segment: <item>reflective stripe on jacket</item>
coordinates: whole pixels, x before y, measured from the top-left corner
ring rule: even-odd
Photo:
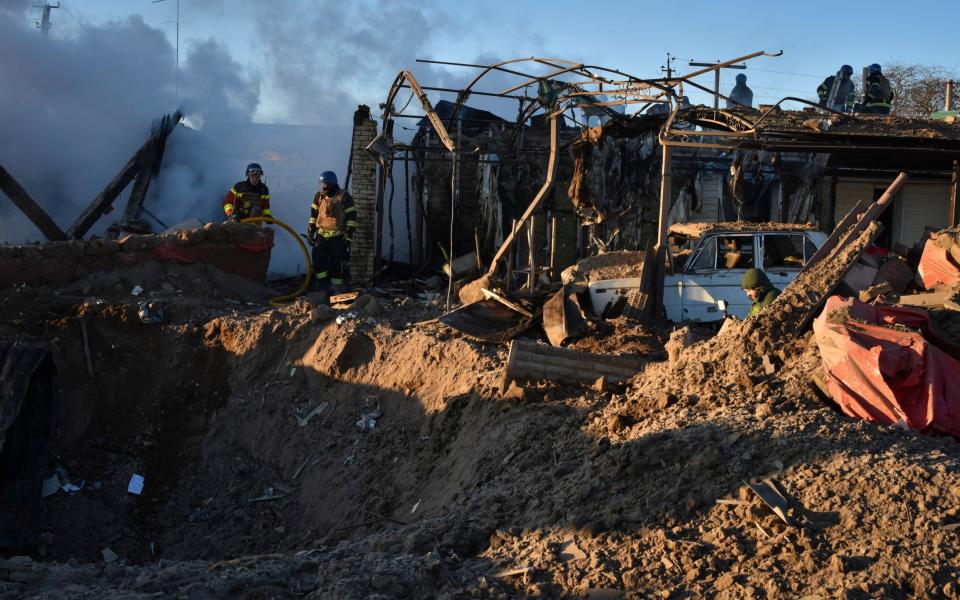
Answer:
[[[342,190],[330,197],[317,192],[311,205],[310,219],[308,225],[308,231],[316,230],[321,237],[333,237],[339,235],[345,235],[349,238],[357,227],[356,210],[352,197],[346,191]]]
[[[232,216],[235,211],[240,219],[255,216],[272,216],[270,208],[270,195],[268,187],[261,181],[258,185],[254,186],[246,179],[235,184],[226,195],[223,202],[223,210],[227,216]]]

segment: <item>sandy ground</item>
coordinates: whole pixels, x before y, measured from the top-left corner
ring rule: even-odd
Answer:
[[[61,492],[42,500],[41,545],[36,556],[0,561],[1,597],[366,598],[650,598],[960,598],[960,448],[956,440],[892,429],[845,417],[809,381],[820,361],[816,346],[796,323],[804,298],[784,298],[791,310],[753,321],[682,351],[668,363],[663,347],[667,331],[645,330],[620,321],[593,328],[574,348],[636,355],[647,363],[630,384],[613,392],[538,383],[501,390],[498,382],[507,346],[475,342],[437,323],[417,324],[440,314],[436,299],[379,296],[355,315],[348,305],[326,308],[303,299],[280,309],[267,306],[268,290],[247,288],[244,282],[216,281],[177,272],[86,283],[70,291],[23,289],[0,293],[0,339],[51,339],[65,391],[55,467],[85,488],[72,496]],[[163,324],[141,323],[127,286],[140,283],[168,308]],[[767,478],[787,500],[786,522],[772,512],[746,485]],[[143,495],[126,493],[132,473],[145,475]],[[87,371],[81,327],[86,327],[93,374]],[[830,273],[812,273],[810,286],[826,281]],[[105,562],[105,547],[118,557]]]

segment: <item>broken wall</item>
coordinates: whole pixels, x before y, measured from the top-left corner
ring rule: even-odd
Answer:
[[[376,180],[377,166],[376,158],[365,149],[373,141],[377,134],[377,124],[370,116],[369,107],[361,105],[355,113],[351,149],[351,194],[355,203],[358,225],[351,242],[350,269],[351,278],[355,282],[368,280],[373,276],[375,268],[377,221],[376,201],[377,195],[377,184]]]
[[[62,286],[93,272],[106,271],[152,261],[177,261],[183,263],[204,262],[230,273],[237,274],[261,283],[265,282],[273,244],[273,229],[235,223],[216,224],[211,222],[200,229],[157,235],[129,235],[118,241],[103,239],[66,241],[24,246],[0,246],[0,289],[23,284],[31,286]]]

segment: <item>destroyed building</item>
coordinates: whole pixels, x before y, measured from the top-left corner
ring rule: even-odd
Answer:
[[[351,258],[353,289],[333,296],[299,293],[299,281],[266,279],[276,224],[217,224],[161,234],[120,232],[115,239],[73,239],[0,249],[0,595],[14,597],[139,596],[325,598],[960,597],[960,399],[952,384],[960,374],[960,239],[954,223],[958,142],[951,124],[773,109],[750,112],[681,106],[676,87],[695,84],[695,76],[650,80],[559,59],[530,59],[469,68],[511,70],[530,90],[515,121],[467,105],[466,91],[450,103],[430,102],[416,80],[402,72],[393,91],[413,89],[415,132],[400,140],[393,94],[379,124],[365,106],[355,113],[348,179],[362,222]],[[666,323],[656,309],[665,281],[684,267],[667,234],[705,237],[730,231],[738,235],[820,234],[774,302],[754,317],[727,323]],[[587,273],[603,280],[639,280],[619,314],[592,311]],[[609,115],[603,106],[668,104],[667,115]],[[560,123],[563,106],[600,110],[600,124]],[[4,192],[30,213],[31,205],[7,177]],[[920,227],[924,205],[946,208]],[[480,297],[459,306],[453,289]],[[113,186],[92,208],[104,214]],[[136,187],[136,164],[124,178]]]

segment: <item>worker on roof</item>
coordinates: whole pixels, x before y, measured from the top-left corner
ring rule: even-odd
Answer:
[[[345,278],[345,263],[349,258],[349,252],[352,236],[357,227],[356,207],[349,193],[339,187],[336,174],[331,171],[326,171],[321,174],[319,181],[320,188],[313,199],[308,226],[308,239],[313,246],[313,263],[315,286],[320,289],[338,291],[342,288]]]
[[[742,288],[745,292],[748,298],[753,302],[747,316],[748,318],[757,314],[764,308],[770,305],[779,295],[781,291],[774,287],[763,271],[755,268],[751,268],[745,272],[742,282]]]
[[[741,73],[736,75],[736,84],[730,93],[726,105],[727,109],[735,108],[739,106],[752,107],[753,97],[753,92],[746,84],[747,76]]]
[[[246,179],[235,184],[228,192],[223,201],[223,209],[228,219],[235,221],[258,216],[271,217],[269,189],[262,180],[263,168],[257,163],[250,163],[246,169]]]
[[[839,112],[851,112],[856,100],[855,86],[851,79],[854,69],[849,65],[843,65],[837,75],[832,75],[826,78],[817,89],[820,106],[832,109]]]
[[[889,80],[882,74],[882,70],[879,64],[873,63],[868,68],[868,74],[865,82],[864,91],[863,108],[864,112],[876,114],[889,115],[891,108],[891,103],[894,97]]]

